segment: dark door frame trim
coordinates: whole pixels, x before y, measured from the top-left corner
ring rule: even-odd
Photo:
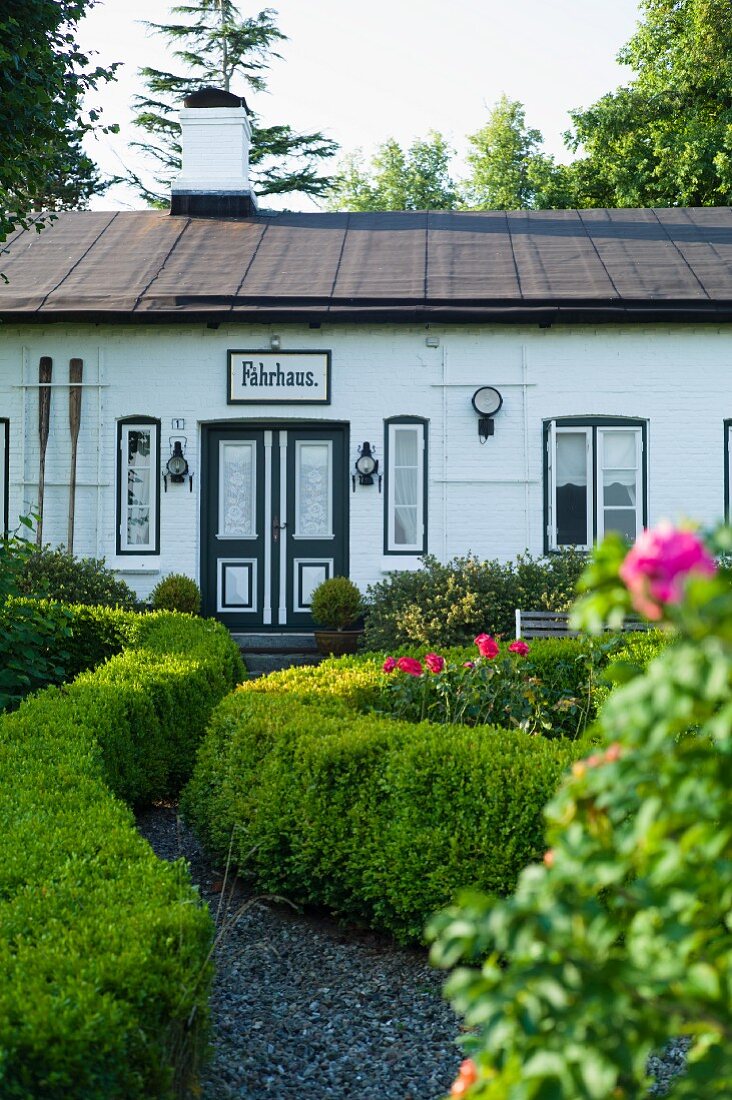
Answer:
[[[288,431],[304,429],[342,430],[344,437],[344,453],[348,466],[343,472],[343,485],[342,498],[344,506],[343,527],[343,557],[345,574],[348,575],[350,568],[350,513],[348,488],[350,471],[350,421],[315,417],[309,418],[301,417],[233,418],[200,422],[199,427],[200,485],[198,517],[199,551],[199,576],[202,592],[207,582],[208,552],[209,554],[207,520],[210,524],[210,503],[205,489],[208,472],[207,464],[210,432],[219,431]],[[302,633],[304,628],[300,625],[284,626],[274,623],[267,625],[257,623],[256,633]]]

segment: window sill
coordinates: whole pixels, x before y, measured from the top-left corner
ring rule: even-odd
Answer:
[[[160,573],[160,566],[158,560],[148,562],[137,560],[128,561],[118,561],[109,565],[114,573],[128,575],[154,575]]]
[[[393,555],[384,555],[381,560],[381,572],[384,573],[395,571],[415,571],[422,568],[421,556],[413,555],[395,554]]]

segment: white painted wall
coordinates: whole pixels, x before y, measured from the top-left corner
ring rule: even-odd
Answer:
[[[0,328],[0,415],[10,418],[10,519],[32,508],[37,498],[38,446],[36,382],[40,355],[53,357],[55,382],[66,382],[70,357],[83,358],[85,384],[77,477],[76,552],[103,556],[144,596],[162,574],[178,570],[198,578],[199,443],[201,422],[270,418],[350,421],[351,429],[350,475],[359,444],[369,439],[384,467],[384,418],[407,413],[429,419],[429,550],[442,559],[471,551],[483,557],[511,558],[526,548],[538,556],[543,550],[542,420],[569,415],[629,416],[648,419],[649,521],[689,516],[707,523],[723,515],[723,419],[732,416],[732,327],[641,327],[431,326],[429,334],[441,338],[438,348],[427,348],[425,326],[362,325],[275,326],[224,324],[214,331],[203,325],[55,325]],[[194,491],[177,484],[161,495],[161,552],[159,558],[118,558],[115,553],[116,420],[133,415],[160,417],[162,466],[168,456],[171,417],[183,418]],[[227,348],[267,348],[273,331],[281,337],[282,349],[329,349],[333,352],[331,406],[230,406],[226,404]],[[375,486],[350,493],[351,576],[362,587],[381,578],[385,568],[413,565],[411,560],[383,557],[383,498]],[[53,389],[51,430],[46,465],[45,540],[65,542],[69,469],[68,388]],[[481,446],[470,398],[476,387],[495,385],[505,397],[494,437]]]

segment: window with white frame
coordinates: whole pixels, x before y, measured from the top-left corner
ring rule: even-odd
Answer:
[[[9,442],[9,420],[0,418],[0,535],[6,536],[8,531],[8,464]]]
[[[119,452],[117,502],[118,531],[117,548],[118,553],[153,554],[159,553],[159,484],[160,480],[159,421],[140,418],[121,422],[118,426]]]
[[[397,553],[420,554],[425,553],[427,548],[426,516],[427,460],[426,435],[426,424],[422,419],[401,418],[386,421],[385,553]]]
[[[558,549],[566,546],[587,549],[610,532],[617,532],[629,542],[633,542],[644,526],[646,506],[645,424],[640,421],[599,418],[594,419],[568,418],[549,422],[546,426],[545,483],[547,549]]]

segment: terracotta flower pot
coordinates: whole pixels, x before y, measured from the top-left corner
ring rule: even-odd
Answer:
[[[357,652],[359,641],[363,634],[363,629],[355,630],[327,631],[315,630],[315,640],[318,651],[325,656],[340,656]]]

